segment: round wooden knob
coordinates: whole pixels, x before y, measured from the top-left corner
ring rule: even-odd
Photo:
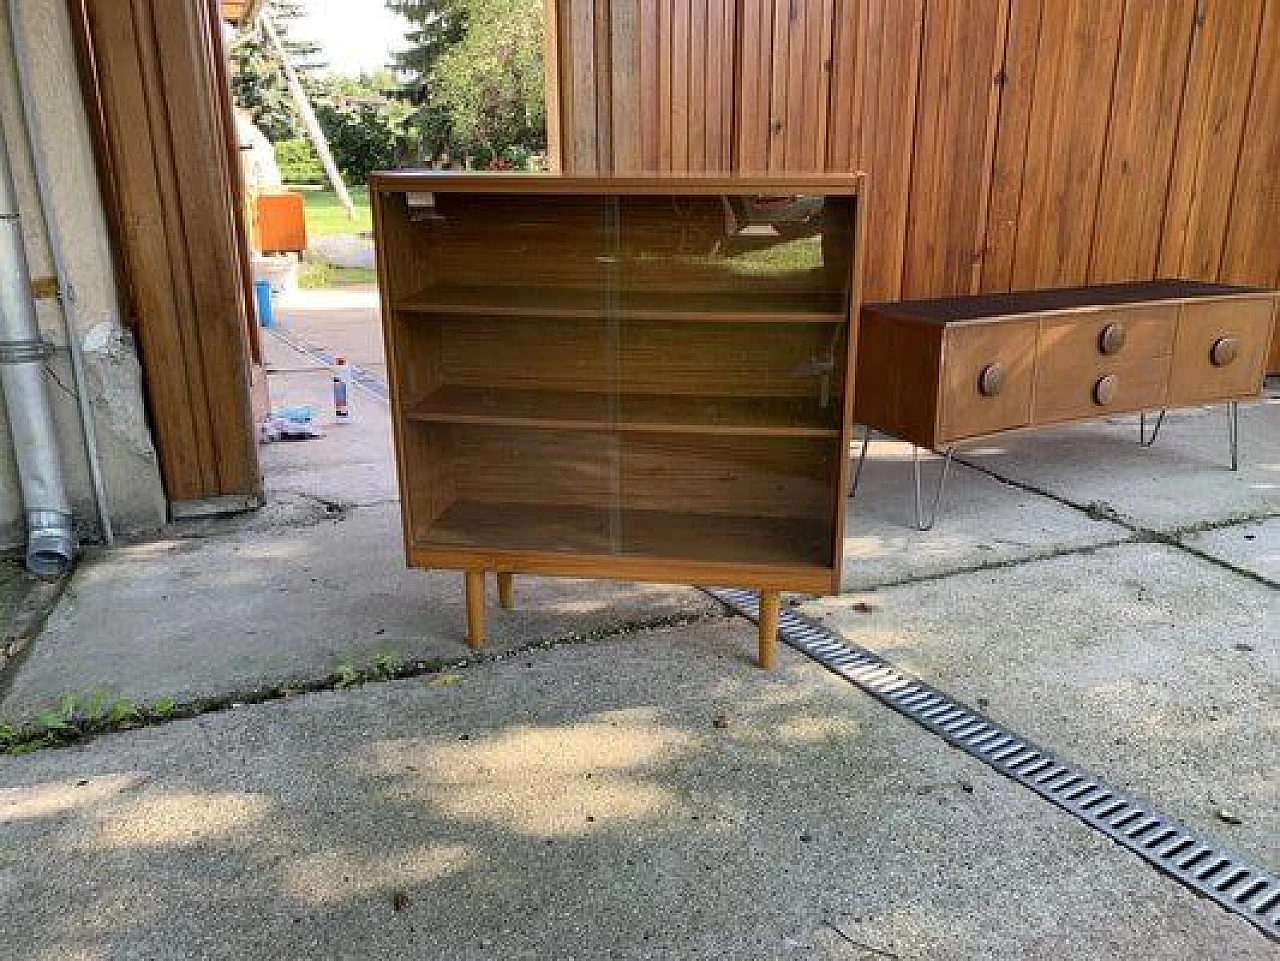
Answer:
[[[1003,387],[1005,376],[1005,371],[1002,364],[997,363],[987,364],[982,370],[978,380],[978,388],[981,396],[993,397],[999,394]]]
[[[1099,405],[1106,405],[1114,401],[1118,388],[1118,377],[1112,373],[1098,379],[1094,386],[1093,395],[1095,403]]]
[[[1217,339],[1210,348],[1210,359],[1212,364],[1219,367],[1229,365],[1237,358],[1239,351],[1239,342],[1235,337],[1225,336]]]
[[[1126,338],[1126,332],[1124,326],[1118,323],[1112,323],[1105,326],[1099,335],[1099,351],[1105,355],[1113,355],[1117,353],[1123,348]]]

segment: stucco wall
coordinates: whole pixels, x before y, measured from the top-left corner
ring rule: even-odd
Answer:
[[[75,332],[83,348],[87,379],[109,495],[110,512],[117,532],[130,535],[159,527],[165,520],[165,502],[155,453],[145,415],[140,369],[131,337],[122,320],[106,222],[76,66],[74,48],[64,0],[23,0],[21,6],[32,92],[53,196],[45,198],[44,213],[57,221],[74,295]],[[44,339],[60,348],[48,363],[48,379],[69,490],[78,523],[90,537],[96,529],[96,515],[67,350],[62,306],[54,299],[39,300],[37,311]],[[54,271],[47,234],[28,157],[7,17],[0,13],[0,107],[16,182],[32,279],[53,277]],[[0,548],[19,545],[23,538],[22,509],[3,405],[0,401]]]

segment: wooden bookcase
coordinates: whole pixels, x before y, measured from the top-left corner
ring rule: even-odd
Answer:
[[[861,236],[860,175],[791,178],[621,178],[397,172],[375,174],[371,183],[408,564],[465,571],[469,644],[484,643],[484,573],[496,572],[502,603],[510,605],[513,573],[749,587],[762,594],[760,662],[769,667],[774,657],[779,590],[825,593],[839,590],[851,415]]]

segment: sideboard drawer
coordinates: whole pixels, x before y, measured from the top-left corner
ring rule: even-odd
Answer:
[[[1173,356],[1169,403],[1173,406],[1256,396],[1264,377],[1275,301],[1270,298],[1260,298],[1183,304]]]
[[[1126,362],[1139,358],[1168,357],[1172,352],[1178,313],[1177,304],[1119,308],[1057,318],[1047,318],[1041,322],[1039,349],[1041,362],[1075,364],[1090,359]]]
[[[1035,321],[968,325],[948,328],[944,336],[942,359],[942,386],[938,441],[947,442],[1023,426],[1030,424],[1038,325]]]
[[[1045,357],[1037,374],[1034,419],[1039,424],[1103,417],[1118,413],[1159,409],[1165,406],[1169,380],[1169,357],[1133,358],[1122,364],[1099,363],[1087,356],[1073,364],[1063,358],[1060,363],[1045,364]]]
[[[1047,318],[1041,322],[1037,362],[1034,410],[1034,421],[1042,424],[1105,416],[1115,413],[1164,407],[1179,306],[1169,304],[1105,310],[1067,317]]]

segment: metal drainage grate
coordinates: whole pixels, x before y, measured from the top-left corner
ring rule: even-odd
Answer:
[[[778,624],[783,641],[907,717],[1006,776],[1012,778],[1136,854],[1182,884],[1251,922],[1273,941],[1280,941],[1280,878],[1204,838],[1179,823],[1007,729],[973,709],[900,670],[877,655],[849,643],[803,615],[783,609]],[[716,588],[707,592],[735,611],[755,620],[759,612],[755,592]]]

